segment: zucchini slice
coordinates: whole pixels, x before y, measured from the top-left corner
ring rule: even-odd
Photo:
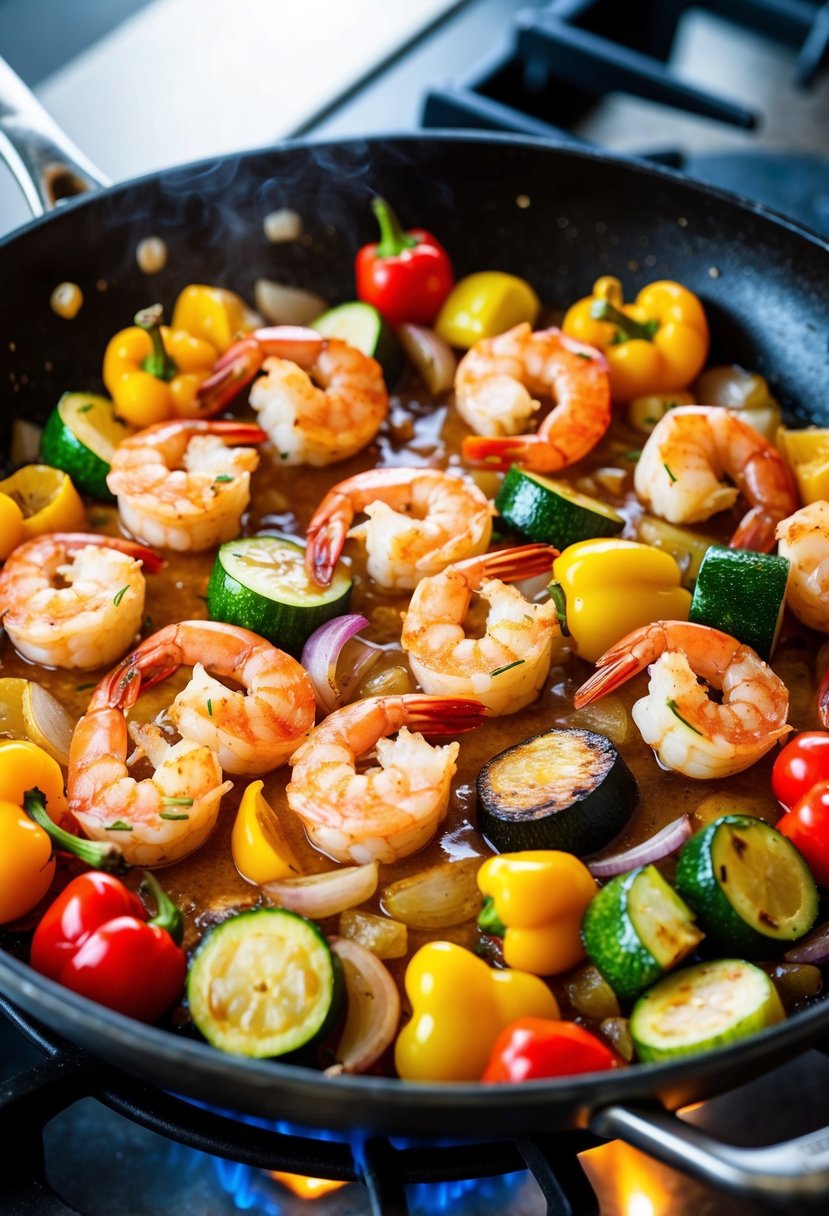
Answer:
[[[41,439],[41,457],[45,463],[68,473],[80,491],[102,501],[114,501],[114,496],[107,487],[106,479],[116,446],[133,433],[134,429],[117,417],[112,402],[103,396],[80,392],[65,392],[47,419]]]
[[[513,465],[507,473],[495,500],[495,506],[506,523],[532,540],[550,543],[561,549],[578,541],[619,534],[624,526],[624,520],[616,511],[601,501],[579,493],[566,483],[558,482]]]
[[[347,612],[353,580],[342,562],[337,563],[329,587],[320,587],[308,578],[304,567],[305,551],[301,544],[268,534],[228,541],[219,548],[208,583],[207,604],[210,619],[223,621],[249,629],[267,638],[287,652],[298,657],[307,638],[319,625]]]
[[[761,969],[746,961],[726,959],[703,963],[677,972],[663,979],[638,1000],[631,1014],[629,1029],[640,1060],[654,1062],[712,1049],[752,1035],[784,1019],[785,1014],[780,998],[772,981]]]
[[[393,386],[399,378],[405,362],[403,351],[395,335],[374,306],[361,301],[355,301],[342,304],[325,312],[311,323],[311,328],[327,338],[338,338],[375,359],[380,364],[387,386]]]
[[[212,1045],[227,1053],[257,1058],[281,1056],[307,1046],[330,1030],[343,1007],[343,980],[339,961],[333,953],[320,927],[299,915],[281,908],[262,908],[239,914],[215,926],[205,936],[191,959],[187,981],[187,1000],[193,1024]]]
[[[588,956],[620,998],[634,998],[692,953],[704,936],[693,922],[693,913],[652,864],[615,877],[593,899],[587,909],[582,924],[582,939]]]
[[[708,935],[723,951],[749,957],[769,957],[781,946],[797,940],[810,930],[818,916],[818,891],[805,860],[789,840],[764,821],[750,816],[728,815],[717,819],[685,843],[679,857],[676,876],[677,889],[697,914]]]
[[[689,615],[690,621],[720,629],[752,648],[765,660],[769,660],[777,641],[785,607],[786,589],[790,562],[784,557],[712,544],[704,555],[698,573]]]
[[[512,852],[530,849],[556,849],[584,857],[604,848],[623,829],[638,802],[639,792],[633,775],[611,741],[603,735],[583,729],[554,729],[506,749],[488,762],[477,779],[478,827],[498,852]]]

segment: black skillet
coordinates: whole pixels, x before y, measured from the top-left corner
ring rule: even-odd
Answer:
[[[66,388],[95,389],[105,340],[151,296],[167,301],[189,280],[225,284],[250,298],[255,279],[264,276],[312,288],[334,302],[353,295],[352,260],[356,247],[373,237],[368,201],[375,192],[391,199],[404,222],[433,229],[450,249],[458,274],[497,267],[528,277],[544,300],[562,305],[583,294],[601,273],[618,274],[631,294],[649,280],[668,276],[690,285],[703,297],[714,335],[712,361],[735,361],[768,375],[784,405],[805,420],[829,425],[829,244],[757,206],[653,168],[524,138],[429,135],[394,137],[317,145],[298,143],[206,161],[73,199],[0,242],[0,374],[5,432],[14,416],[42,420]],[[575,1079],[488,1088],[477,1085],[413,1085],[372,1077],[328,1078],[300,1067],[233,1058],[202,1044],[127,1020],[64,990],[0,950],[0,990],[20,1008],[67,1039],[154,1085],[228,1109],[310,1125],[427,1137],[504,1137],[586,1125],[605,1138],[622,1137],[673,1164],[724,1185],[790,1196],[829,1192],[829,1133],[754,1152],[718,1145],[666,1112],[737,1085],[806,1050],[829,1032],[829,1003],[819,1003],[759,1036],[700,1057]],[[54,197],[103,184],[100,176],[59,133],[32,99],[0,70],[0,133],[15,155],[34,209],[46,210]],[[302,215],[307,238],[291,244],[270,245],[263,235],[263,216],[283,206]],[[162,236],[171,251],[165,271],[149,279],[136,267],[135,245],[147,235]],[[79,283],[86,301],[76,321],[61,320],[49,307],[50,292],[61,279]]]

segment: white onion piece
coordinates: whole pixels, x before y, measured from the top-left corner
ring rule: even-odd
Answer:
[[[375,860],[363,865],[347,867],[321,874],[278,880],[262,884],[262,890],[279,906],[298,913],[311,919],[322,919],[363,903],[375,893],[378,882],[378,865]]]
[[[432,329],[408,323],[399,325],[396,332],[404,351],[431,393],[436,394],[446,391],[453,386],[457,363],[455,355],[449,345]]]
[[[693,834],[689,817],[684,815],[668,825],[647,841],[615,856],[587,863],[591,874],[597,878],[608,878],[660,860],[676,851]]]
[[[398,989],[387,968],[373,953],[352,941],[344,938],[332,937],[328,942],[342,963],[347,993],[347,1014],[344,1029],[336,1050],[337,1063],[325,1070],[328,1076],[363,1072],[377,1062],[394,1040],[399,1024],[401,1008]]]
[[[477,883],[477,873],[484,861],[483,857],[475,856],[436,864],[428,869],[402,879],[383,889],[381,896],[383,910],[392,917],[412,928],[428,930],[439,930],[474,919],[481,910],[482,899]]]
[[[346,614],[325,623],[311,634],[303,647],[301,663],[312,680],[318,704],[324,713],[330,713],[341,704],[343,689],[338,685],[336,675],[337,662],[344,645],[370,622],[361,614]],[[379,653],[377,649],[365,642],[366,649],[358,656],[353,656],[347,684],[349,688],[357,686],[359,679],[370,663],[375,661]]]
[[[802,964],[813,964],[820,965],[829,961],[829,923],[824,923],[799,941],[793,948],[785,953],[784,957],[787,962]]]
[[[328,309],[327,301],[319,295],[302,288],[298,288],[266,279],[258,279],[254,286],[254,300],[256,309],[273,325],[291,325],[306,326]]]
[[[23,697],[23,712],[27,727],[27,736],[40,745],[62,765],[67,766],[69,762],[69,753],[75,722],[63,705],[47,690],[34,682],[29,682]]]

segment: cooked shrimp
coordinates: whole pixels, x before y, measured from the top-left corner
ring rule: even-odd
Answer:
[[[127,724],[119,702],[125,690],[112,689],[109,676],[98,685],[85,715],[80,719],[73,734],[68,769],[68,800],[70,809],[88,837],[117,842],[129,864],[153,867],[168,865],[190,854],[206,840],[217,820],[221,798],[232,786],[231,781],[223,781],[219,761],[209,748],[186,739],[170,745],[156,726],[132,724],[130,732],[155,769],[152,777],[138,780],[130,775],[127,764]]]
[[[117,498],[121,522],[134,536],[148,544],[183,551],[202,551],[238,535],[240,516],[248,505],[250,476],[258,464],[258,455],[252,447],[239,447],[229,451],[229,444],[264,442],[267,434],[254,424],[231,421],[175,420],[153,425],[122,441],[115,450],[106,484]]]
[[[652,663],[648,695],[636,702],[631,713],[645,742],[649,744],[664,767],[698,779],[724,778],[746,769],[769,751],[776,741],[793,729],[786,724],[789,700],[785,684],[752,649],[715,628],[678,621],[658,621],[633,631],[598,659],[598,671],[575,693],[574,704],[578,709],[600,698]],[[721,704],[711,700],[698,677],[723,694]]]
[[[330,713],[291,758],[293,769],[287,792],[288,805],[301,817],[312,845],[339,862],[392,862],[419,850],[431,838],[447,810],[451,780],[456,770],[457,742],[435,747],[426,742],[424,734],[451,734],[472,729],[482,719],[484,708],[476,701],[413,694],[367,698]],[[356,760],[375,747],[378,764],[358,774]],[[395,740],[386,737],[399,731]]]
[[[84,669],[107,665],[116,660],[131,644],[139,628],[144,610],[145,582],[142,567],[155,574],[164,563],[150,550],[128,540],[87,533],[50,533],[33,538],[13,550],[0,574],[0,612],[4,629],[20,654],[30,661],[57,668]]]
[[[556,328],[532,332],[525,322],[499,336],[477,342],[460,362],[455,381],[457,409],[479,436],[464,438],[461,456],[470,462],[505,471],[516,461],[537,472],[555,471],[579,460],[595,447],[609,426],[611,415],[610,383],[606,360],[600,352],[564,335]],[[532,394],[552,396],[556,404],[534,434],[518,434],[539,407]]]
[[[271,771],[286,760],[314,725],[315,699],[312,681],[297,661],[253,632],[219,621],[187,621],[169,625],[144,640],[108,677],[114,697],[120,687],[133,699],[117,703],[132,704],[141,688],[159,682],[183,666],[193,666],[192,678],[166,712],[183,737],[210,749],[226,772],[256,774]],[[205,669],[243,685],[244,692],[232,689],[213,677]]]
[[[779,543],[778,553],[790,561],[786,597],[787,605],[799,620],[812,629],[829,633],[829,501],[816,501],[802,508],[778,524],[775,535]]]
[[[309,524],[306,566],[309,576],[320,585],[328,585],[347,536],[365,540],[368,557],[367,571],[380,586],[395,590],[413,588],[422,577],[440,572],[450,563],[486,551],[492,532],[492,506],[482,492],[471,481],[434,469],[398,467],[377,469],[358,474],[335,485],[322,501]],[[367,522],[351,528],[355,514],[362,512],[368,517]]]
[[[672,523],[696,523],[707,519],[715,513],[731,507],[741,492],[751,506],[732,537],[730,545],[766,552],[773,547],[775,524],[798,508],[798,498],[792,475],[778,451],[750,425],[723,406],[683,406],[669,411],[660,419],[645,444],[635,470],[634,485],[639,498],[656,513]],[[722,483],[723,474],[735,484]]]
[[[535,699],[549,671],[557,627],[557,613],[552,600],[542,604],[530,603],[515,587],[506,585],[548,571],[559,551],[548,545],[534,544],[466,559],[418,582],[404,619],[401,642],[418,682],[426,693],[469,697],[479,700],[493,716],[519,711]],[[475,591],[490,605],[483,637],[476,639],[466,637],[463,624]]]

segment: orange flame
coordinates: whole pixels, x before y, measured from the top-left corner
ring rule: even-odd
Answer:
[[[317,1178],[277,1171],[270,1171],[272,1177],[290,1190],[300,1198],[310,1200],[316,1199],[348,1184],[344,1181]]]
[[[658,1173],[660,1167],[643,1154],[620,1141],[616,1141],[580,1154],[580,1159],[590,1180],[602,1202],[602,1210],[623,1216],[667,1216],[670,1211],[670,1196]]]

